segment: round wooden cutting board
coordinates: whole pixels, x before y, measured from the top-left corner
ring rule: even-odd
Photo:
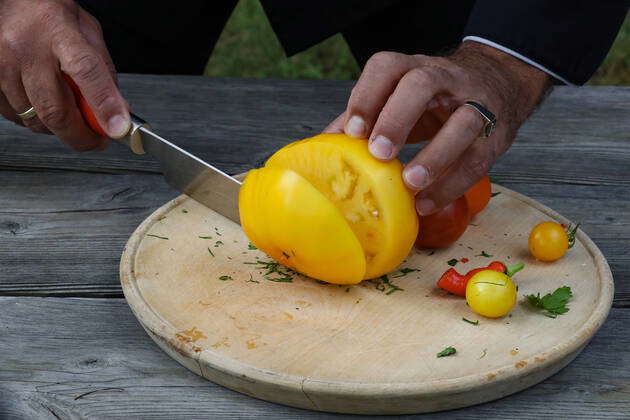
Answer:
[[[122,256],[120,272],[125,298],[148,333],[165,352],[194,372],[231,389],[262,399],[301,408],[344,413],[391,414],[427,412],[467,406],[503,397],[540,382],[572,361],[605,320],[613,299],[613,279],[608,265],[598,248],[581,230],[575,245],[562,259],[551,264],[534,261],[527,248],[527,237],[532,227],[540,221],[555,220],[567,224],[567,220],[539,203],[510,190],[494,185],[495,196],[482,214],[476,216],[460,242],[448,248],[434,251],[412,251],[400,269],[389,274],[389,283],[375,279],[351,287],[323,284],[298,275],[279,283],[277,274],[265,275],[267,271],[257,260],[270,261],[263,253],[251,247],[239,226],[183,195],[165,205],[143,222],[130,238]],[[448,260],[465,258],[454,267],[462,273],[497,259],[508,264],[522,262],[527,266],[514,277],[519,287],[519,302],[509,316],[499,319],[487,319],[472,313],[464,299],[436,289],[435,282],[448,267]],[[567,284],[575,293],[569,304],[570,312],[552,319],[522,303],[526,294],[549,293]],[[437,353],[451,345],[458,353],[448,357],[436,358]],[[462,318],[480,322],[478,326],[463,322]]]

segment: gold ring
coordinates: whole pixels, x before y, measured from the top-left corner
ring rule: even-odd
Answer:
[[[30,108],[23,112],[17,114],[18,117],[23,120],[28,120],[34,118],[37,114],[34,108],[35,107],[30,107]]]

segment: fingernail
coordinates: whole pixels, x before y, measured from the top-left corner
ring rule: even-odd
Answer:
[[[422,189],[427,185],[429,181],[428,172],[423,166],[419,165],[415,165],[410,168],[406,169],[403,174],[406,184],[410,187],[414,189]]]
[[[421,216],[426,216],[431,214],[435,212],[436,207],[434,202],[432,200],[428,199],[419,199],[416,203],[416,208],[418,212]]]
[[[392,157],[393,151],[393,144],[389,139],[379,134],[376,138],[370,141],[368,147],[370,152],[376,159],[386,160]]]
[[[360,117],[355,115],[350,118],[345,127],[345,133],[350,136],[358,138],[362,138],[366,137],[366,125],[364,120]]]
[[[120,138],[125,136],[128,132],[130,128],[130,121],[121,115],[115,115],[109,119],[107,126],[108,126],[108,134],[114,138]]]

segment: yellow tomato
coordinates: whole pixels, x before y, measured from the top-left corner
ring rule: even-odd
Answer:
[[[566,252],[569,246],[569,238],[565,230],[560,224],[553,222],[542,222],[535,226],[530,233],[528,241],[528,246],[532,255],[538,260],[547,262],[554,261],[562,257]]]
[[[475,312],[480,315],[491,318],[497,318],[506,314],[512,309],[516,302],[517,298],[517,292],[515,284],[509,276],[503,273],[491,270],[484,270],[475,274],[468,282],[466,289],[466,300],[470,308]]]
[[[274,154],[261,169],[251,171],[241,189],[239,200],[242,226],[252,243],[276,260],[314,278],[334,283],[344,284],[357,283],[364,279],[377,277],[394,269],[406,257],[414,242],[418,229],[418,220],[415,209],[413,195],[402,182],[402,166],[399,161],[382,162],[372,157],[367,148],[367,141],[338,134],[322,134],[317,136],[289,144]]]

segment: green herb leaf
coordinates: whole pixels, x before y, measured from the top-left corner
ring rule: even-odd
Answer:
[[[476,256],[480,256],[484,257],[489,258],[493,257],[493,255],[489,254],[484,251],[482,251],[481,254],[475,255]]]
[[[405,291],[401,288],[395,284],[390,281],[388,275],[384,275],[376,279],[372,279],[366,280],[375,285],[375,288],[380,291],[385,293],[385,295],[390,295],[398,291]]]
[[[479,325],[479,321],[478,320],[474,321],[469,320],[465,318],[462,318],[462,320],[470,324],[477,326]]]
[[[231,276],[227,275],[223,275],[219,277],[219,280],[224,281],[233,280],[233,278]]]
[[[223,245],[223,242],[221,241],[216,241],[214,247],[220,247],[218,246]]]
[[[206,240],[214,238],[211,236],[198,236],[198,238]]]
[[[500,192],[493,192],[495,193],[491,193],[491,198],[496,196],[502,193]]]
[[[253,280],[253,277],[251,273],[250,274],[250,279],[246,281],[249,282],[256,283],[260,283],[259,281],[255,280]]]
[[[248,249],[250,250],[254,250],[259,249],[251,243],[248,243]]]
[[[216,234],[219,236],[222,236],[220,232],[219,233],[218,228],[215,227],[214,229]]]
[[[573,296],[570,286],[564,286],[557,289],[552,293],[546,295],[541,298],[539,293],[536,295],[527,295],[526,298],[530,305],[536,308],[542,309],[546,311],[545,315],[551,318],[555,318],[559,315],[564,314],[570,310],[566,306],[568,300]]]
[[[182,213],[187,214],[188,212],[188,210],[186,209],[182,209]]]
[[[578,227],[579,229],[580,223],[577,223],[574,228],[570,225],[567,229],[567,233],[569,241],[568,244],[568,248],[572,248],[575,244],[575,238]]]
[[[392,278],[397,278],[405,276],[410,273],[413,272],[420,271],[419,269],[409,268],[402,268],[399,270],[399,274],[392,276]]]
[[[211,256],[214,257],[214,255],[210,248],[208,247],[207,249]]]
[[[167,237],[165,237],[157,235],[152,234],[148,234],[145,236],[153,237],[165,240],[169,240],[169,238]]]
[[[447,264],[451,266],[455,266],[459,261],[458,259],[452,259],[448,261]]]
[[[438,358],[450,356],[456,353],[456,349],[453,347],[446,347],[445,349],[438,353],[437,352],[437,356]]]

